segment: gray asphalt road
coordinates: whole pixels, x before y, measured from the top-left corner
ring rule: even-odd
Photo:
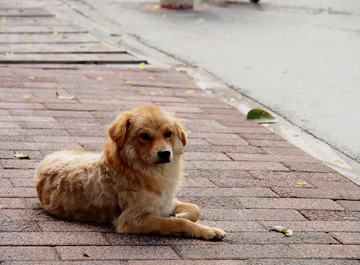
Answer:
[[[91,0],[69,1],[75,4],[94,19],[108,26],[119,25],[123,31],[138,37],[139,41],[166,53],[188,64],[205,69],[236,90],[262,104],[296,125],[360,162],[360,120],[359,116],[360,96],[360,0],[262,0],[258,6],[244,1],[235,3],[217,4],[208,3],[204,8],[203,3],[196,4],[197,12],[180,12],[148,8],[159,2],[123,2]]]

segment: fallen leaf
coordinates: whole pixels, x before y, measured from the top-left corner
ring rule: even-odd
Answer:
[[[36,78],[32,76],[29,76],[29,80],[30,79],[34,80]]]
[[[195,92],[192,90],[187,90],[185,93],[191,94]]]
[[[102,81],[105,79],[102,77],[98,77],[97,80]]]
[[[120,37],[122,35],[119,33],[111,33],[110,36],[116,37]]]
[[[142,70],[143,70],[146,68],[144,67],[145,63],[143,62],[139,64],[139,68]]]
[[[69,20],[70,20],[70,15],[66,15],[66,19]]]
[[[187,130],[186,133],[191,133],[191,131],[189,130]]]
[[[11,45],[12,50],[13,49],[17,47],[15,45]]]
[[[131,84],[131,81],[127,81],[124,83],[128,84]]]
[[[150,92],[151,95],[156,95],[158,93],[154,92]]]
[[[6,18],[2,18],[1,21],[2,22],[7,22],[7,19]]]
[[[114,6],[119,7],[123,4],[121,3],[118,3],[118,4]]]
[[[148,78],[151,80],[155,80],[155,78],[151,76]]]
[[[204,2],[203,7],[207,8],[208,6],[209,5],[205,3]]]
[[[304,181],[302,182],[297,182],[298,185],[306,185],[308,183]]]
[[[249,120],[260,123],[275,123],[276,121],[276,120],[271,114],[266,111],[259,109],[253,109],[249,111],[247,115],[247,120]]]
[[[57,91],[56,92],[56,97],[60,99],[71,100],[76,98],[77,97],[77,93],[75,96],[72,96],[68,97],[59,95]]]
[[[199,18],[196,22],[196,23],[200,23],[204,21],[204,18]]]
[[[162,18],[166,19],[164,18],[167,18],[167,16],[168,15],[164,14],[163,13]]]
[[[335,161],[339,162],[340,161],[342,160],[340,159],[335,159]]]
[[[53,32],[54,35],[58,35],[58,32],[54,31],[56,32]]]
[[[280,232],[282,232],[287,236],[292,236],[293,234],[293,232],[290,228],[290,226],[285,227],[279,226],[272,226],[271,229],[272,230]]]
[[[26,44],[30,46],[33,44],[29,42]]]
[[[160,5],[156,5],[152,8],[156,9],[160,9],[162,7]]]
[[[18,153],[17,151],[13,151],[13,156],[17,158],[24,159],[30,159],[30,153],[26,155]]]
[[[5,55],[13,55],[15,53],[13,52],[5,52]]]
[[[31,96],[27,95],[24,95],[23,98],[29,98]]]
[[[81,256],[85,257],[89,257],[89,255],[83,252],[83,255]]]
[[[105,41],[101,40],[100,39],[100,43],[107,43]]]

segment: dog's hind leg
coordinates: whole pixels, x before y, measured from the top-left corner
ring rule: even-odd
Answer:
[[[184,218],[189,220],[193,222],[195,222],[199,219],[200,215],[200,211],[199,207],[194,204],[190,203],[185,203],[178,201],[175,202],[175,207],[173,211],[172,215],[179,218]]]

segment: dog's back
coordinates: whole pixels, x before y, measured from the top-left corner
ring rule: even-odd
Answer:
[[[120,209],[114,201],[109,198],[104,194],[99,182],[100,176],[109,174],[101,165],[101,154],[75,151],[60,151],[47,156],[41,163],[35,173],[35,183],[36,189],[40,202],[40,206],[52,214],[59,217],[76,220],[83,220],[101,222],[110,222],[121,213]]]

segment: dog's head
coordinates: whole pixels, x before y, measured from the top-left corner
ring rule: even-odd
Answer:
[[[129,111],[124,112],[119,115],[116,120],[109,125],[108,129],[108,133],[113,142],[115,142],[119,149],[125,152],[126,160],[130,163],[139,159],[144,163],[150,165],[157,165],[172,162],[174,155],[181,155],[186,144],[186,136],[184,131],[178,120],[174,116],[174,114],[165,111],[159,107],[154,105],[141,106]]]

